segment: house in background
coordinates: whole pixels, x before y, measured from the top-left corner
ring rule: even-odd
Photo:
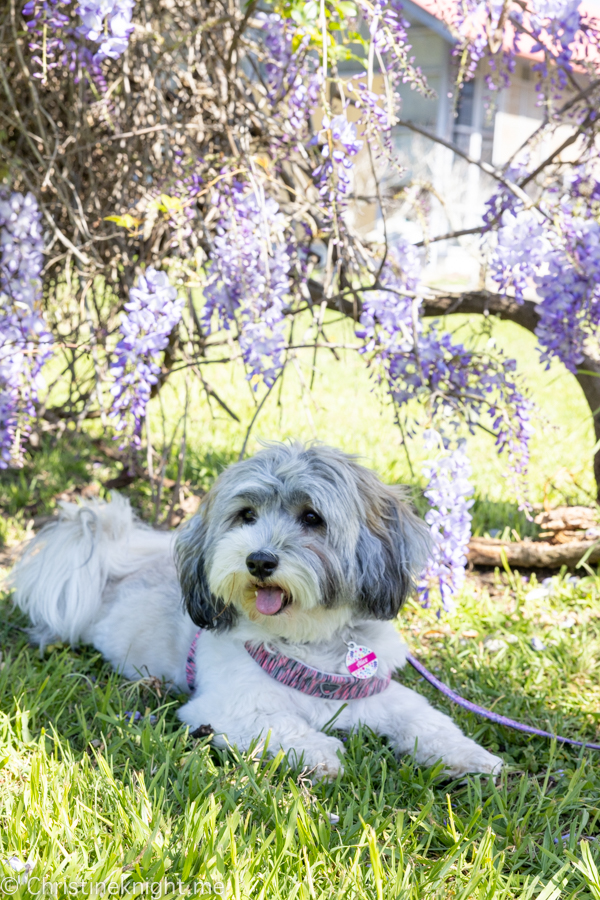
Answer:
[[[404,85],[400,86],[401,101],[400,119],[454,144],[473,159],[500,166],[508,162],[530,136],[544,123],[544,109],[539,104],[536,89],[535,54],[524,49],[519,57],[509,87],[499,91],[490,91],[485,84],[485,68],[480,65],[473,79],[464,84],[457,100],[452,93],[458,64],[453,52],[455,41],[444,21],[444,14],[456,0],[404,0],[405,15],[411,24],[409,38],[414,56],[436,96],[431,100]],[[393,139],[400,161],[407,171],[404,179],[391,175],[386,180],[386,195],[398,198],[385,220],[388,238],[401,234],[413,243],[429,237],[475,226],[480,223],[486,201],[497,186],[495,180],[445,147],[400,124],[394,128]],[[463,237],[452,241],[429,244],[428,253],[428,276],[430,281],[463,286],[474,285],[480,277],[477,238]],[[354,212],[354,225],[372,239],[383,239],[383,225],[378,205],[366,200],[357,203]],[[563,125],[550,137],[542,135],[533,152],[535,159],[541,160],[562,143],[571,130],[569,125]],[[366,197],[372,192],[372,181],[364,166],[357,172],[356,195]],[[577,147],[571,146],[562,157],[566,162],[575,157]],[[423,213],[415,217],[414,205],[420,193]],[[384,91],[380,79],[375,88]]]

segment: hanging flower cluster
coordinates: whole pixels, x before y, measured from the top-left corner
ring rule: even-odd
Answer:
[[[308,53],[309,37],[300,30],[292,20],[283,18],[276,13],[268,14],[260,12],[256,16],[262,23],[265,57],[264,64],[266,76],[267,95],[271,105],[281,111],[283,130],[282,142],[288,152],[299,147],[308,137],[311,113],[318,107],[322,82],[322,70],[317,67],[314,57]]]
[[[338,114],[330,120],[326,115],[323,119],[322,129],[319,135],[319,141],[324,162],[315,169],[312,174],[318,187],[321,199],[325,204],[343,203],[349,186],[351,182],[351,173],[354,166],[353,158],[359,151],[363,142],[357,138],[356,125],[348,121],[346,114]]]
[[[375,153],[384,162],[397,170],[401,170],[396,158],[391,129],[396,122],[396,109],[401,102],[397,89],[400,82],[409,83],[425,97],[433,95],[426,80],[410,53],[412,48],[408,38],[409,22],[405,19],[401,0],[389,0],[385,2],[371,2],[367,0],[360,0],[359,7],[369,34],[368,54],[371,58],[370,70],[348,78],[345,88],[355,107],[361,111],[359,122],[361,133]],[[375,92],[370,84],[376,66],[384,77],[385,93],[383,97]]]
[[[558,358],[573,374],[582,363],[587,339],[597,341],[600,327],[600,223],[587,207],[568,195],[557,199],[555,194],[547,203],[549,221],[543,223],[541,215],[536,210],[519,208],[504,212],[491,261],[491,268],[494,279],[503,290],[513,289],[517,300],[523,299],[523,292],[528,285],[534,287],[541,301],[538,307],[539,321],[536,331],[540,346],[542,361],[549,365],[553,357]]]
[[[471,428],[484,417],[491,417],[496,432],[498,450],[508,449],[509,468],[517,475],[524,475],[529,457],[528,443],[531,432],[530,419],[531,404],[518,388],[514,375],[516,363],[499,353],[494,356],[467,348],[447,333],[440,333],[435,323],[426,330],[420,317],[420,265],[416,249],[400,238],[389,253],[376,290],[364,292],[362,315],[356,333],[363,342],[362,353],[366,355],[380,378],[384,378],[395,402],[400,408],[412,399],[427,398],[432,416],[442,418],[448,426],[458,426],[462,419]]]
[[[528,5],[512,0],[505,2],[498,0],[468,0],[453,6],[451,26],[459,39],[454,53],[460,57],[463,65],[462,81],[468,81],[473,77],[477,65],[484,57],[488,58],[488,71],[486,81],[490,90],[505,87],[515,66],[516,56],[523,47],[529,53],[544,52],[544,60],[535,63],[534,68],[545,78],[548,74],[547,58],[552,58],[558,65],[558,83],[562,89],[566,84],[566,72],[572,71],[575,61],[585,58],[591,45],[586,30],[586,24],[580,12],[580,0],[544,0]]]
[[[111,390],[113,397],[110,415],[115,419],[115,426],[119,433],[132,428],[132,444],[139,447],[141,430],[152,388],[157,383],[161,370],[158,359],[167,346],[171,334],[180,321],[185,301],[170,284],[166,274],[149,267],[131,290],[121,325],[122,337],[115,349],[115,359],[110,370],[114,380]]]
[[[77,9],[82,22],[79,31],[84,37],[100,45],[95,58],[101,60],[108,57],[114,59],[122,55],[127,47],[129,38],[134,28],[131,22],[135,0],[81,0]]]
[[[461,588],[464,582],[468,548],[471,532],[471,515],[469,511],[473,503],[472,499],[471,468],[462,440],[454,450],[444,450],[442,436],[431,429],[423,434],[430,449],[441,448],[443,454],[424,464],[423,473],[429,482],[424,493],[431,507],[424,518],[430,528],[433,545],[429,562],[419,587],[419,595],[424,605],[429,606],[431,589],[435,584],[439,589],[443,608],[450,612],[454,607],[453,597]]]
[[[529,507],[523,489],[529,458],[529,442],[533,431],[530,420],[532,405],[519,388],[515,376],[516,363],[499,353],[493,356],[466,348],[447,333],[440,333],[434,323],[426,331],[419,316],[421,275],[419,259],[415,248],[401,239],[389,253],[376,290],[363,292],[363,309],[356,335],[363,340],[362,352],[366,355],[378,378],[384,381],[390,394],[398,408],[404,407],[410,400],[425,401],[431,417],[443,431],[443,437],[432,432],[436,440],[447,442],[463,422],[471,431],[485,418],[492,424],[499,453],[506,452],[508,465],[521,509]],[[444,606],[464,576],[464,553],[454,552],[452,541],[449,537],[441,567],[437,570]],[[447,514],[443,503],[430,518],[435,527],[434,538],[451,533],[457,524],[454,510]],[[465,468],[468,464],[463,447],[441,465],[443,470],[454,465]],[[469,539],[468,528],[470,517],[459,517],[462,524],[457,533],[460,546]],[[427,476],[433,478],[437,470],[433,464]]]
[[[14,193],[0,197],[0,468],[22,463],[22,440],[30,430],[40,377],[40,372],[50,353],[51,338],[40,310],[42,286],[41,282],[43,239],[40,214],[37,202],[32,194]]]
[[[221,206],[222,215],[207,275],[203,321],[207,331],[235,328],[248,377],[256,388],[261,379],[270,387],[282,368],[284,348],[284,315],[290,292],[289,273],[291,262],[285,235],[285,219],[274,200],[265,196],[260,187],[246,195],[244,186],[236,182],[230,191],[216,199]]]
[[[414,57],[410,56],[411,46],[408,37],[408,31],[410,24],[404,16],[404,9],[401,0],[388,0],[384,3],[379,0],[359,0],[359,6],[380,64],[386,74],[392,78],[394,82],[398,79],[412,84],[426,95],[430,94],[430,89],[420,68],[414,65]]]
[[[118,59],[125,50],[134,27],[131,20],[136,0],[81,0],[75,11],[79,19],[74,19],[70,13],[72,0],[27,0],[22,13],[28,19],[27,29],[31,35],[30,48],[33,52],[33,61],[37,67],[34,77],[46,82],[48,74],[54,68],[65,67],[75,74],[80,67],[102,92],[106,92],[106,83],[99,64],[106,58]],[[84,38],[99,46],[93,49],[83,43]]]
[[[32,75],[46,85],[49,73],[58,68],[65,68],[74,74],[74,82],[78,83],[80,72],[94,85],[101,94],[106,93],[107,85],[101,66],[101,62],[105,55],[94,51],[81,41],[85,34],[70,15],[71,0],[28,0],[23,9],[23,15],[28,19],[26,27],[31,37],[29,47],[33,54],[32,60],[38,69]],[[111,40],[107,37],[102,39]]]
[[[72,69],[74,61],[69,59],[68,39],[64,33],[69,24],[70,20],[67,9],[69,0],[28,0],[23,9],[23,15],[28,18],[27,28],[32,37],[29,46],[33,53],[33,61],[39,68],[34,74],[35,78],[44,79],[48,71],[66,64]]]

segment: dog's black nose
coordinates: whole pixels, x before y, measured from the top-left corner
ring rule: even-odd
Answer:
[[[272,575],[278,565],[279,561],[278,557],[272,552],[263,550],[259,550],[251,553],[247,556],[246,561],[247,568],[251,575],[259,579],[265,579]]]

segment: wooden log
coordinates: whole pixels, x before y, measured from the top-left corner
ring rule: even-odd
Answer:
[[[600,563],[600,543],[590,540],[556,544],[539,541],[508,542],[490,538],[474,537],[469,543],[468,561],[474,565],[491,566],[502,566],[501,550],[504,549],[509,566],[525,568],[559,568],[564,565],[574,568],[589,549],[595,547],[586,561],[590,564]]]

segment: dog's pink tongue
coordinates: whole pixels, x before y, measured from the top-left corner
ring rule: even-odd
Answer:
[[[274,587],[257,588],[256,601],[256,607],[259,612],[265,615],[274,615],[281,609],[283,602],[283,592],[280,588]]]

